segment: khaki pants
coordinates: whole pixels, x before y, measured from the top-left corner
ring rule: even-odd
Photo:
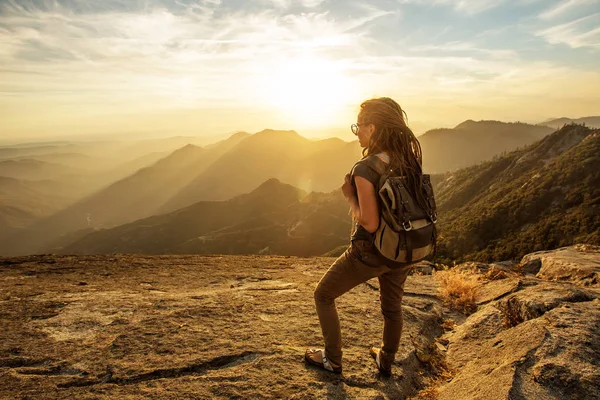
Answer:
[[[395,269],[391,269],[383,263],[375,252],[372,244],[363,240],[357,240],[334,262],[319,282],[314,293],[316,308],[325,342],[325,349],[328,357],[334,364],[342,365],[342,345],[341,332],[338,314],[335,305],[335,299],[360,284],[374,277],[378,277],[380,286],[380,296],[381,308],[384,319],[382,351],[381,355],[385,364],[390,366],[398,349],[403,324],[402,317],[401,300],[405,281],[412,267],[411,265]]]

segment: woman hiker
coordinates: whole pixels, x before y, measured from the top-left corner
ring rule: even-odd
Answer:
[[[325,343],[325,349],[306,349],[305,362],[335,373],[342,373],[342,341],[339,319],[335,304],[335,299],[362,283],[376,276],[379,280],[381,309],[384,319],[383,338],[381,348],[371,347],[370,352],[381,375],[390,376],[392,366],[399,344],[403,324],[401,304],[404,283],[413,265],[407,264],[398,264],[380,255],[373,245],[374,234],[379,224],[379,207],[375,191],[381,176],[363,162],[368,157],[377,157],[387,165],[388,169],[397,168],[403,176],[413,174],[411,182],[420,182],[422,171],[422,161],[420,144],[406,123],[405,118],[406,114],[394,100],[385,97],[368,100],[361,104],[356,124],[351,125],[352,132],[358,137],[363,157],[346,176],[341,190],[350,206],[354,224],[350,246],[331,266],[318,283],[314,295],[316,307]]]

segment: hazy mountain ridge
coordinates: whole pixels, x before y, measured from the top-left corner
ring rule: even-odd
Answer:
[[[63,154],[77,153],[79,149],[77,145],[69,143],[63,143],[54,145],[48,144],[33,144],[23,147],[17,145],[11,146],[0,147],[0,159],[23,158],[35,155],[58,154]]]
[[[45,146],[31,145],[30,147],[0,148],[0,152],[7,150],[27,150],[25,155],[9,154],[12,158],[0,159],[0,177],[8,178],[0,182],[0,201],[11,208],[18,208],[50,210],[53,212],[34,212],[31,216],[36,215],[36,218],[13,219],[13,225],[22,227],[30,225],[37,220],[64,209],[72,204],[122,178],[164,157],[164,152],[156,152],[138,156],[134,153],[120,159],[114,158],[115,143],[101,143],[88,144],[67,144],[59,146]],[[27,188],[34,188],[42,192],[25,199],[22,195]],[[70,152],[43,153],[50,150],[84,151],[80,153]],[[22,181],[20,185],[9,184],[8,177]],[[64,199],[55,207],[55,196]],[[10,185],[14,192],[7,189]],[[23,198],[26,204],[20,203]],[[49,196],[45,199],[41,194]],[[101,146],[96,150],[95,145]],[[103,150],[107,150],[105,155]]]
[[[112,227],[171,210],[166,205],[209,167],[232,150],[221,166],[217,165],[214,174],[204,175],[205,183],[215,182],[211,187],[202,186],[188,198],[190,204],[215,195],[223,186],[229,195],[223,197],[228,198],[250,191],[265,180],[278,175],[285,175],[286,181],[306,190],[330,190],[338,186],[340,179],[356,160],[357,151],[340,139],[332,138],[319,141],[311,141],[292,131],[265,130],[253,135],[243,132],[238,132],[227,139],[210,145],[204,151],[193,145],[187,145],[162,158],[163,153],[151,153],[131,159],[138,151],[127,156],[131,160],[119,165],[111,165],[110,158],[98,158],[97,153],[106,153],[105,157],[115,157],[114,153],[120,153],[124,143],[100,142],[102,149],[95,151],[89,149],[96,143],[68,144],[57,146],[29,146],[24,149],[41,158],[60,160],[61,154],[44,154],[43,149],[59,148],[65,150],[65,161],[73,166],[79,161],[86,163],[91,159],[112,167],[108,170],[81,171],[81,175],[73,174],[73,168],[58,166],[66,179],[56,181],[57,191],[71,186],[65,183],[70,181],[73,187],[82,189],[63,192],[70,202],[63,202],[64,209],[53,208],[58,213],[41,222],[19,236],[28,238],[13,246],[6,244],[6,248],[29,252],[40,251],[36,237],[45,242],[64,234],[82,229]],[[228,164],[232,165],[231,176],[241,178],[236,182],[230,182],[217,171]],[[36,220],[28,217],[18,222],[14,213],[12,219],[15,225],[21,227],[32,225]],[[235,167],[239,160],[247,160],[253,157],[256,162],[245,163],[243,167]],[[252,175],[259,175],[246,191],[242,186],[252,179]],[[263,158],[276,160],[267,166],[260,165]],[[29,160],[24,164],[37,165],[41,162]],[[250,138],[250,144],[235,147]],[[13,159],[5,161],[12,166],[17,161]],[[4,203],[14,200],[16,196],[9,196]],[[49,213],[37,214],[38,218],[47,217]],[[330,162],[334,168],[325,167]],[[83,153],[72,153],[78,149]],[[19,204],[8,204],[18,208]],[[263,172],[255,173],[257,168]],[[10,172],[17,173],[12,167]]]
[[[600,245],[600,168],[600,140],[599,131],[576,125],[569,125],[524,150],[516,151],[497,160],[448,174],[437,187],[436,195],[440,213],[440,255],[447,260],[475,259],[481,260],[518,258],[528,252],[550,249],[579,242]]]
[[[320,176],[307,175],[306,165],[300,161],[322,151],[333,151],[345,142],[330,139],[314,141],[305,138],[294,131],[278,131],[267,129],[247,137],[217,160],[208,168],[200,173],[195,180],[161,208],[161,212],[169,212],[189,205],[201,200],[225,200],[234,196],[251,191],[267,179],[276,178],[298,187],[303,187],[319,185],[313,182]],[[348,172],[355,158],[350,152],[348,157],[340,168]],[[287,175],[284,180],[281,175]]]
[[[74,173],[73,169],[60,164],[30,159],[22,159],[14,160],[4,160],[0,161],[0,176],[2,176],[19,179],[32,180],[54,179]]]
[[[105,189],[77,204],[77,210],[82,210],[91,215],[93,228],[113,227],[159,213],[159,209],[173,196],[192,181],[196,175],[209,166],[213,161],[226,152],[244,137],[239,135],[215,144],[210,151],[192,144],[188,144],[174,151],[165,157],[125,178],[114,183]],[[84,227],[80,223],[78,228]]]
[[[600,194],[600,177],[596,165],[600,153],[598,132],[572,124],[523,150],[513,152],[496,160],[436,177],[436,194],[440,218],[439,229],[440,235],[438,253],[442,260],[478,259],[483,260],[517,258],[528,252],[553,248],[578,242],[594,244],[600,242],[600,219],[598,209]],[[200,226],[206,212],[213,217],[219,213],[231,214],[236,212],[226,206],[230,202],[202,202],[179,211],[130,224],[126,236],[118,228],[93,234],[64,249],[66,253],[122,252],[257,254],[319,255],[347,243],[350,227],[347,205],[339,189],[331,193],[311,193],[293,201],[282,208],[263,205],[260,212],[245,214],[203,230],[189,227],[188,221]],[[292,187],[271,178],[260,187]],[[105,246],[106,239],[110,243],[122,243],[118,248]],[[169,240],[162,239],[153,232],[162,232]]]
[[[555,119],[551,119],[538,124],[550,127],[556,129],[561,129],[564,125],[573,124],[578,124],[587,126],[591,128],[596,128],[600,129],[600,116],[592,116],[588,117],[585,117],[573,119],[564,117]]]
[[[288,183],[308,191],[328,192],[340,187],[343,182],[343,177],[350,172],[351,167],[362,157],[360,147],[356,141],[350,142],[344,142],[340,140],[337,142],[332,142],[336,145],[319,151],[306,157],[289,162],[285,167],[280,170],[277,176],[281,181]]]
[[[112,184],[105,189],[80,201],[50,217],[35,224],[8,243],[3,243],[2,251],[16,252],[16,254],[40,251],[61,235],[92,227],[111,227],[160,213],[159,207],[163,206],[179,189],[184,187],[206,168],[240,143],[253,136],[242,132],[211,146],[210,150],[204,151],[197,147],[189,145],[175,151],[172,155],[148,168],[143,168],[130,177]],[[284,147],[281,142],[289,144],[288,137],[298,142],[310,142],[291,130],[281,136],[275,131],[264,131],[254,139],[259,141],[259,148],[269,148],[266,144],[279,141],[279,147]],[[304,155],[303,150],[294,144],[287,147],[285,156],[292,154]],[[324,148],[337,144],[337,140],[323,140]],[[268,172],[277,168],[263,168],[268,179],[272,174]],[[240,188],[233,188],[231,193],[238,194],[244,193]],[[233,156],[242,159],[247,158],[243,152]],[[252,172],[242,168],[247,175]],[[235,174],[240,175],[236,168]],[[217,182],[223,181],[217,177]]]
[[[27,210],[26,207],[17,207],[10,204],[0,204],[0,240],[1,240],[14,234],[24,227],[32,223],[41,217],[35,210]]]
[[[200,238],[193,238],[181,244],[170,249],[169,253],[230,254],[271,254],[305,256],[317,256],[341,245],[347,245],[350,225],[346,209],[342,207],[345,202],[341,194],[335,193],[326,194],[313,192],[311,197],[307,196],[281,210],[269,212],[228,227],[220,229]]]
[[[106,231],[102,237],[114,245],[108,246],[100,243],[98,248],[128,252],[133,251],[123,243],[141,243],[137,250],[159,251],[145,244],[142,232],[150,234],[163,221],[160,214],[172,213],[187,207],[168,210],[187,193],[187,200],[196,203],[205,196],[232,194],[229,198],[240,195],[243,188],[253,185],[246,193],[274,177],[278,179],[280,185],[289,184],[308,193],[315,191],[334,193],[310,195],[330,197],[329,211],[313,210],[300,202],[287,210],[251,216],[216,226],[193,237],[186,233],[166,245],[159,234],[158,241],[161,252],[197,252],[236,251],[230,243],[237,242],[242,252],[254,252],[310,255],[321,254],[347,241],[350,225],[347,205],[339,193],[342,177],[360,157],[360,149],[356,142],[345,142],[335,138],[311,142],[294,131],[265,130],[253,135],[241,132],[224,141],[202,148],[190,144],[178,149],[153,164],[125,178],[20,232],[10,231],[10,239],[0,245],[0,251],[10,254],[25,254],[35,252],[57,250],[74,242],[87,244],[80,249],[90,251],[95,245],[85,242],[85,236],[97,228],[117,228],[129,223],[128,240],[121,242]],[[434,182],[448,180],[436,191],[441,214],[471,202],[481,194],[481,188],[496,185],[495,181],[499,176],[507,179],[503,171],[509,169],[514,172],[510,179],[515,179],[530,166],[529,160],[552,159],[581,140],[577,135],[565,135],[542,141],[539,147],[534,146],[522,154],[517,168],[511,157],[500,157],[495,161],[445,175],[434,175]],[[28,225],[33,214],[15,213],[14,208],[7,208],[6,214],[14,221],[20,214],[27,222],[15,226]],[[158,218],[141,230],[136,223],[153,215]],[[479,122],[466,121],[458,126],[467,129],[482,126]],[[525,124],[509,124],[490,122],[494,126],[521,126]],[[319,240],[333,246],[322,252]],[[312,232],[311,235],[289,235],[303,231]],[[248,226],[250,217],[255,218],[254,226]],[[446,185],[454,178],[455,186]],[[177,228],[169,228],[173,235]],[[192,196],[196,189],[197,197]]]
[[[25,228],[40,219],[51,215],[73,203],[82,191],[75,185],[53,180],[37,180],[33,181],[0,176],[0,218],[3,222],[5,228]],[[0,237],[6,236],[7,231],[3,229],[0,233]]]
[[[6,161],[10,160],[14,161],[27,160],[34,160],[67,166],[68,167],[74,167],[86,169],[95,169],[105,167],[108,162],[102,163],[100,158],[80,153],[58,153],[34,154],[6,159]]]
[[[130,162],[141,157],[145,157],[153,153],[160,153],[171,152],[188,144],[195,144],[206,141],[200,137],[176,137],[155,139],[133,140],[106,140],[41,144],[32,143],[24,147],[14,146],[0,147],[0,160],[7,159],[37,159],[43,161],[50,159],[64,156],[66,161],[70,165],[76,162],[75,157],[79,158],[79,162],[89,166],[89,161],[94,161],[97,168],[103,169]],[[56,161],[61,165],[65,162]],[[82,167],[81,163],[74,166]]]
[[[347,210],[340,207],[343,201],[341,194],[312,193],[308,195],[303,191],[270,178],[253,191],[226,201],[204,201],[168,214],[148,218],[116,228],[95,232],[64,248],[59,252],[84,254],[113,252],[158,254],[171,253],[184,253],[207,254],[217,253],[236,254],[253,254],[260,253],[318,255],[347,241],[349,230]]]
[[[508,123],[496,121],[479,121],[467,120],[451,129],[444,128],[431,130],[420,136],[419,140],[422,148],[424,170],[428,173],[441,173],[466,167],[491,159],[504,153],[533,143],[553,132],[552,128],[527,124],[518,122],[514,123]]]
[[[79,230],[97,227],[113,227],[157,213],[157,209],[174,194],[169,188],[183,187],[196,175],[199,168],[204,168],[215,158],[235,144],[235,139],[230,143],[226,140],[221,143],[222,149],[217,146],[206,157],[204,149],[191,145],[187,145],[149,167],[143,168],[129,177],[122,179],[43,220],[38,221],[12,238],[11,242],[0,246],[0,251],[28,252],[38,252],[48,247],[62,235],[74,233]]]

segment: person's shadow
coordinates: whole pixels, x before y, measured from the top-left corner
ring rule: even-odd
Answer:
[[[322,382],[326,385],[327,393],[327,399],[339,399],[358,398],[354,395],[350,395],[346,390],[346,386],[355,387],[365,389],[370,389],[383,392],[380,396],[368,397],[375,399],[385,399],[402,400],[406,398],[405,389],[406,382],[402,382],[403,380],[402,374],[396,374],[391,377],[385,377],[378,373],[376,375],[379,383],[374,385],[361,377],[356,375],[337,375],[321,371],[314,367],[307,365],[305,367],[308,371],[312,371],[316,380]]]

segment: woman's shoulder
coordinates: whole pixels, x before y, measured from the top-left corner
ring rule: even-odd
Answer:
[[[380,159],[374,155],[370,155],[358,161],[354,166],[351,173],[352,177],[360,176],[366,179],[374,185],[378,182],[382,172],[385,168],[386,163],[385,165],[382,161],[376,162]]]
[[[382,152],[380,153],[370,154],[365,156],[356,162],[358,163],[367,164],[367,165],[372,164],[376,162],[382,162],[386,164],[390,164],[390,156],[386,153]]]
[[[365,156],[355,164],[354,169],[358,168],[363,169],[368,169],[380,175],[386,171],[389,164],[389,156],[384,153],[378,153]]]

